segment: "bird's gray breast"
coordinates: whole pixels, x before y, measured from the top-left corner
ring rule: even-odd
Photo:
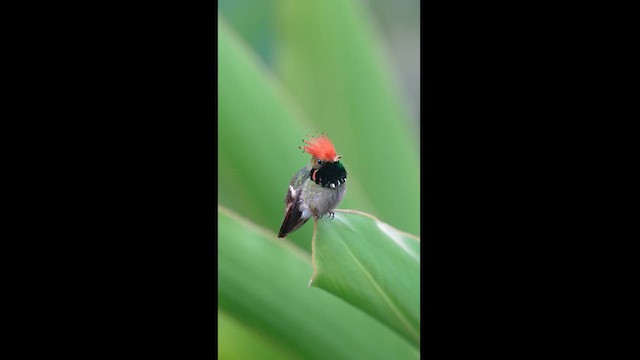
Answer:
[[[302,196],[304,197],[306,202],[316,215],[322,215],[326,213],[335,209],[341,201],[346,191],[346,184],[342,183],[338,186],[334,188],[328,187],[323,187],[313,182],[310,182],[308,191],[304,192]]]

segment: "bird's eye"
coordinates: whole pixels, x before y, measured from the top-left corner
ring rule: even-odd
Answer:
[[[319,159],[318,158],[317,162],[320,166],[322,163],[323,162]]]

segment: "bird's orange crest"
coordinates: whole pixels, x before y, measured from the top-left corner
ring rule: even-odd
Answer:
[[[336,153],[334,146],[326,135],[322,135],[316,138],[312,138],[311,140],[304,140],[302,141],[308,145],[301,147],[304,151],[321,160],[326,161],[337,161],[340,157]]]

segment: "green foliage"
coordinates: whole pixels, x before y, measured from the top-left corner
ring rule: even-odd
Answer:
[[[418,346],[420,333],[420,244],[419,239],[412,235],[400,231],[367,214],[350,210],[336,210],[334,219],[323,218],[319,220],[313,242],[315,270],[311,285],[327,290],[366,312],[391,327]]]
[[[417,349],[384,325],[330,294],[307,286],[313,268],[308,254],[287,242],[277,239],[276,234],[264,229],[223,207],[218,207],[219,236],[218,251],[219,308],[225,315],[223,321],[224,329],[230,328],[248,339],[247,346],[258,344],[259,348],[266,348],[268,352],[299,359],[415,359],[420,357]],[[230,354],[240,340],[228,342],[219,341],[220,354]],[[237,328],[252,329],[240,332]],[[250,355],[246,348],[242,353]]]
[[[219,310],[218,313],[218,340],[219,344],[218,359],[243,359],[280,360],[297,359],[291,354],[285,349],[279,348],[275,343],[249,327],[245,326],[232,317]]]
[[[343,0],[309,1],[266,0],[257,5],[264,17],[244,16],[240,3],[252,3],[245,0],[225,4],[230,19],[218,14],[218,222],[219,333],[220,358],[239,359],[265,358],[284,359],[410,359],[419,357],[419,241],[419,164],[417,126],[412,123],[404,110],[399,92],[393,82],[369,14],[363,3]],[[409,234],[384,226],[370,217],[337,212],[335,220],[321,219],[315,241],[318,270],[311,287],[307,286],[312,275],[311,251],[314,222],[310,222],[284,239],[277,239],[276,235],[284,216],[284,199],[291,176],[310,160],[298,148],[304,135],[326,132],[334,143],[348,174],[348,190],[340,207],[362,210]],[[390,239],[401,239],[411,251],[403,253]]]
[[[269,229],[279,229],[284,215],[284,200],[291,176],[306,164],[309,159],[297,149],[304,135],[312,127],[295,107],[281,86],[240,38],[229,28],[224,19],[219,18],[218,39],[218,119],[218,181],[219,202]],[[290,239],[303,246],[310,247],[311,230],[307,227],[290,235]],[[309,239],[306,243],[300,239]]]

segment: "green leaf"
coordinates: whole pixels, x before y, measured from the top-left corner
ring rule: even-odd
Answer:
[[[326,217],[317,221],[313,242],[313,253],[315,270],[310,284],[332,293],[366,312],[381,321],[418,346],[420,342],[420,247],[419,238],[396,229],[368,214],[352,210],[336,210],[334,219]]]
[[[221,203],[243,214],[259,224],[273,230],[278,230],[284,214],[284,199],[290,178],[307,160],[296,149],[305,130],[302,121],[292,115],[292,111],[284,106],[284,96],[252,50],[227,26],[225,20],[219,17],[218,22],[218,117],[218,167],[219,173],[218,191]]]
[[[298,359],[419,359],[419,352],[416,347],[381,323],[329,293],[308,286],[308,280],[313,270],[309,254],[287,242],[277,238],[275,234],[219,205],[218,210],[219,237],[218,242],[218,289],[219,309],[244,328],[249,329],[277,351],[285,352]]]
[[[392,81],[391,67],[386,64],[381,43],[372,22],[373,17],[362,1],[325,0],[321,1],[279,1],[277,47],[274,57],[280,78],[308,117],[331,137],[349,173],[349,189],[342,207],[359,209],[374,214],[385,221],[414,234],[419,234],[420,225],[419,212],[419,162],[417,122],[411,121],[400,97],[399,86]],[[349,202],[363,194],[368,201],[357,204]]]
[[[218,11],[238,34],[251,46],[265,63],[270,63],[273,44],[274,10],[274,0],[218,0]]]
[[[218,359],[244,359],[279,360],[296,359],[296,357],[289,353],[284,349],[279,348],[273,343],[256,332],[240,323],[222,311],[218,311]]]

